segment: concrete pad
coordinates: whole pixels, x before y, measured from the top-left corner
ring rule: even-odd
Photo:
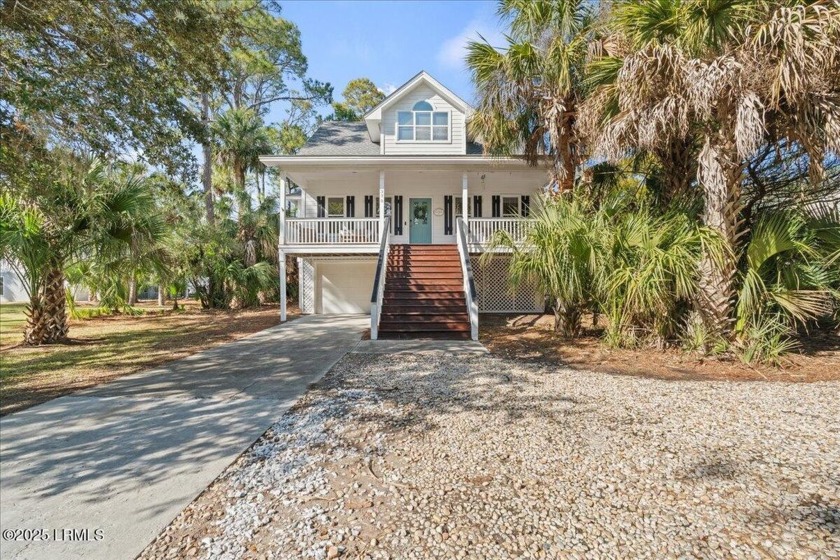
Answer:
[[[363,340],[358,342],[350,352],[355,353],[394,354],[405,353],[432,352],[484,354],[489,352],[486,347],[478,341],[464,340],[418,339],[400,339],[398,340]]]
[[[310,316],[142,373],[126,377],[105,385],[54,400],[0,419],[0,525],[3,530],[43,530],[50,542],[28,540],[0,540],[1,558],[52,559],[133,559],[187,505],[302,395],[309,384],[316,381],[358,341],[369,320],[366,316]],[[88,533],[68,531],[88,529]]]

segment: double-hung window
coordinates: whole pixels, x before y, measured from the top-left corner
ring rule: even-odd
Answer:
[[[420,101],[414,105],[412,111],[397,111],[397,141],[434,142],[448,142],[450,138],[450,113],[445,111],[435,111],[432,105],[426,101]]]

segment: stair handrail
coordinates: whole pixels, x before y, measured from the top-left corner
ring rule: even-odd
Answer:
[[[456,223],[456,237],[462,272],[467,310],[470,320],[471,340],[478,340],[478,327],[479,321],[477,295],[468,247],[466,226],[462,217],[458,217]]]
[[[378,336],[378,330],[382,307],[383,300],[388,257],[390,242],[390,216],[385,218],[383,229],[381,233],[379,253],[371,298],[371,323],[370,334],[371,340],[377,340]]]

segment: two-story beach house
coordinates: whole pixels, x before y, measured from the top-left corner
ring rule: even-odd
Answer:
[[[280,254],[283,269],[286,255],[296,256],[299,269],[299,304],[303,313],[371,313],[371,337],[448,336],[477,337],[479,312],[542,312],[544,298],[532,288],[511,289],[507,276],[507,260],[503,254],[486,263],[478,261],[489,240],[500,228],[520,237],[531,204],[543,192],[547,177],[545,168],[528,166],[523,159],[487,157],[480,142],[470,136],[467,124],[472,107],[428,74],[422,71],[387,97],[359,122],[325,122],[294,156],[262,156],[262,163],[282,170]],[[285,270],[281,269],[281,280],[285,294]],[[281,312],[285,321],[285,300]]]

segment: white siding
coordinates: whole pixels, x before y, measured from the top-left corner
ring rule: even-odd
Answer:
[[[409,92],[393,106],[389,107],[382,117],[381,127],[384,138],[384,155],[426,154],[430,155],[453,154],[465,154],[464,136],[465,130],[465,121],[464,114],[425,84],[421,84]],[[418,142],[396,141],[396,117],[398,111],[410,111],[416,102],[425,100],[433,105],[435,111],[450,111],[450,142]]]
[[[4,267],[0,263],[0,277],[2,277],[2,291],[0,294],[0,302],[6,303],[19,302],[25,302],[30,301],[17,275],[11,270]]]
[[[432,243],[455,243],[455,236],[444,234],[444,215],[436,215],[435,211],[443,212],[445,195],[461,198],[462,188],[462,171],[454,170],[406,169],[402,170],[390,169],[385,172],[385,197],[392,199],[399,195],[403,196],[403,236],[392,236],[392,243],[409,243],[408,217],[410,198],[432,198]],[[532,168],[525,168],[513,171],[494,170],[490,162],[484,171],[468,172],[469,208],[472,213],[474,195],[482,196],[482,217],[491,218],[492,195],[529,195],[533,206],[546,179],[545,171]],[[378,196],[378,172],[369,171],[354,173],[350,170],[325,173],[321,172],[304,180],[305,217],[317,218],[317,196],[339,196],[345,198],[349,195],[355,196],[355,218],[364,218],[364,199],[366,195],[374,197],[374,204]]]

